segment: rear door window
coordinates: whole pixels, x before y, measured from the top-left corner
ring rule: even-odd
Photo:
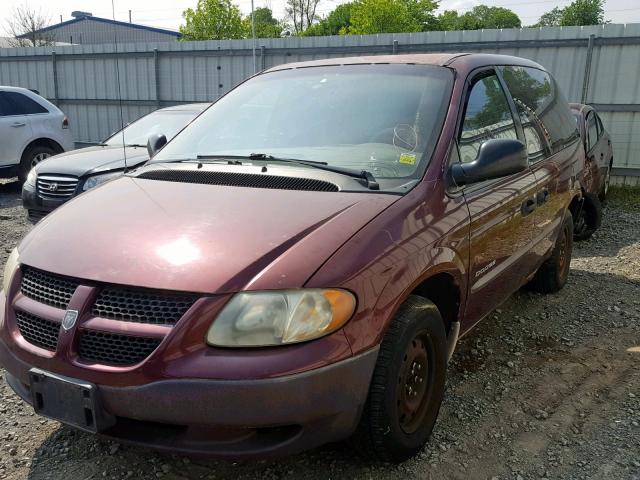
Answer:
[[[25,95],[17,92],[7,91],[3,92],[0,92],[0,115],[7,116],[12,116],[48,113],[48,110],[41,105]]]
[[[527,147],[528,155],[531,162],[539,161],[557,152],[578,137],[577,125],[570,111],[564,96],[558,87],[554,79],[545,71],[530,67],[510,66],[501,67],[502,75],[515,103],[524,130]]]
[[[476,159],[481,145],[488,140],[504,138],[517,139],[517,135],[513,117],[506,96],[497,76],[493,73],[478,80],[473,85],[469,94],[465,109],[465,113],[459,138],[460,159],[464,163],[472,162]]]

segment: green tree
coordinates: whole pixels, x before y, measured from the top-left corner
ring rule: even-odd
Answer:
[[[405,0],[410,16],[420,24],[422,31],[428,31],[437,29],[437,18],[434,13],[438,6],[438,1],[434,0]]]
[[[349,33],[356,34],[394,33],[405,32],[417,32],[422,31],[422,26],[417,19],[412,16],[407,2],[403,0],[356,0],[353,4],[351,11]]]
[[[453,30],[468,30],[489,29],[512,28],[517,28],[521,27],[521,22],[519,17],[512,11],[508,9],[500,7],[491,7],[484,5],[479,5],[462,15],[458,15],[457,11],[445,11],[437,17],[438,27],[442,30],[450,31]]]
[[[345,4],[338,5],[328,16],[317,23],[312,25],[303,32],[302,36],[318,36],[339,35],[343,35],[349,32],[351,13],[353,3],[343,3]]]
[[[561,23],[561,21],[563,10],[558,7],[554,7],[553,9],[545,13],[540,17],[539,22],[535,26],[559,26]]]
[[[186,41],[215,39],[219,40],[226,39],[238,39],[243,38],[245,33],[239,7],[231,2],[231,0],[198,0],[195,10],[190,8],[183,11],[183,17],[185,21],[185,25],[180,26],[181,39]]]
[[[273,14],[271,9],[267,7],[259,7],[254,10],[254,14],[255,34],[257,38],[279,38],[283,29],[279,21],[273,17]],[[252,38],[252,31],[251,16],[250,14],[242,20],[246,38]]]
[[[604,16],[604,6],[605,0],[575,0],[563,9],[557,7],[543,14],[535,26],[572,26],[595,25],[606,23]]]
[[[605,23],[604,18],[604,0],[576,0],[562,10],[561,26],[572,26],[593,25],[597,25]]]

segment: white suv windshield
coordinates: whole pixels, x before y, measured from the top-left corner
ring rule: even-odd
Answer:
[[[372,65],[330,66],[293,69],[263,74],[249,80],[218,101],[154,157],[154,162],[195,159],[199,156],[224,155],[242,156],[257,153],[282,157],[324,162],[332,166],[369,171],[381,182],[382,188],[392,188],[420,177],[428,162],[438,137],[450,99],[453,76],[447,68],[422,65]]]

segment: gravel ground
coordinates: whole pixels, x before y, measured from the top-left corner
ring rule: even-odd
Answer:
[[[561,293],[546,296],[525,292],[518,293],[462,340],[450,364],[446,397],[432,439],[422,453],[401,465],[368,465],[341,443],[279,461],[238,463],[206,461],[164,455],[101,440],[38,417],[14,395],[5,383],[0,381],[0,478],[21,479],[210,479],[260,479],[299,478],[324,480],[339,478],[362,479],[422,478],[427,479],[640,479],[640,208],[613,199],[605,210],[603,226],[590,241],[576,244],[569,283]],[[16,183],[0,183],[0,263],[29,228],[19,203]]]

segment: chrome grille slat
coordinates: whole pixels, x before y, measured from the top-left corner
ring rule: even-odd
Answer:
[[[42,175],[37,177],[36,185],[38,194],[43,198],[48,199],[60,199],[73,196],[77,188],[79,180],[74,177],[64,177],[52,175]]]

